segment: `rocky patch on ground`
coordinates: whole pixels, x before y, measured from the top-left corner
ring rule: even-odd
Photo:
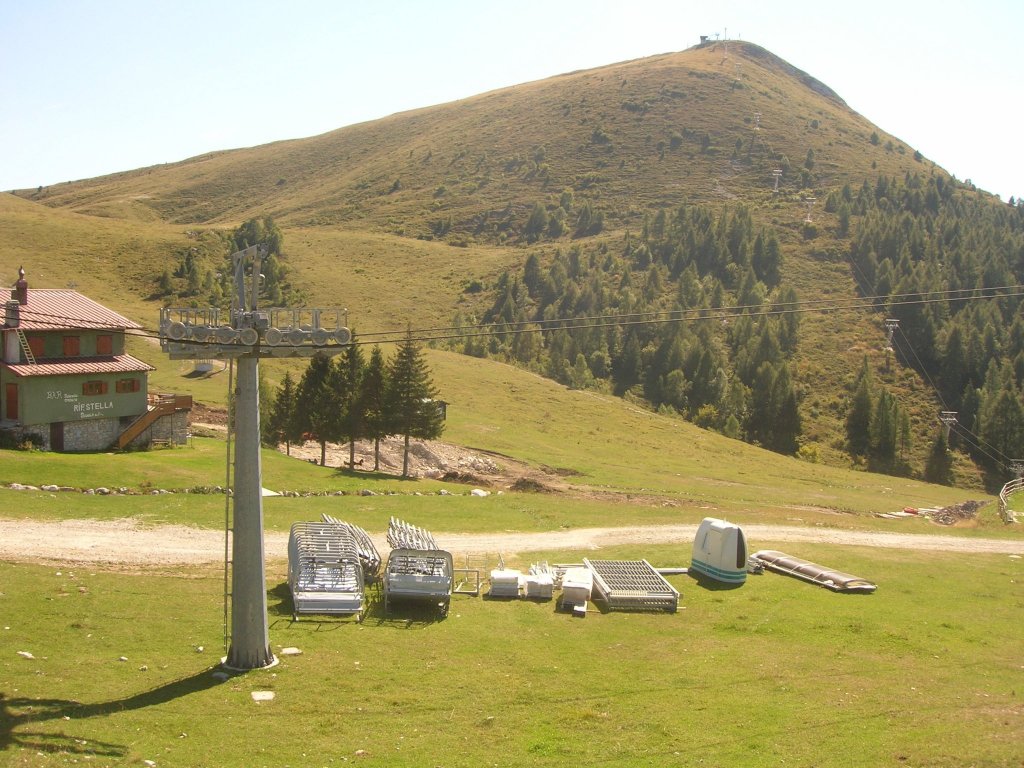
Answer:
[[[931,520],[941,525],[954,525],[960,522],[973,519],[976,515],[978,510],[985,505],[984,501],[969,500],[960,503],[941,508],[929,516]]]

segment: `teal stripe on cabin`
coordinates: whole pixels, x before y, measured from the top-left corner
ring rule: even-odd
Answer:
[[[722,581],[736,583],[744,583],[746,578],[746,570],[727,570],[721,569],[699,560],[693,560],[690,568],[710,577]]]

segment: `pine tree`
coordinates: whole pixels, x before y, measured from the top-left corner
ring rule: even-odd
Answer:
[[[389,413],[394,425],[394,433],[404,435],[404,444],[402,477],[408,477],[408,467],[410,438],[434,439],[440,436],[444,426],[437,399],[438,393],[433,384],[420,347],[413,339],[411,330],[407,330],[405,339],[400,343],[395,357],[389,366],[386,399]]]
[[[273,446],[283,442],[286,447],[286,454],[290,456],[290,447],[292,442],[301,440],[301,432],[295,433],[296,388],[290,372],[286,371],[284,378],[277,390],[273,399],[267,423],[267,429]]]
[[[981,435],[985,442],[996,455],[1004,457],[1013,458],[1024,455],[1024,407],[1021,392],[1013,386],[1012,381],[1008,381],[996,394],[992,402],[984,405],[981,411],[986,415],[982,424]]]
[[[364,374],[365,362],[361,347],[355,343],[355,333],[353,329],[350,343],[337,362],[339,390],[338,395],[339,437],[349,440],[349,454],[348,467],[354,469],[355,464],[355,441],[365,435],[365,416],[361,396],[361,380]]]
[[[872,443],[871,452],[873,457],[885,468],[891,467],[895,458],[897,445],[898,423],[897,404],[894,397],[883,387],[878,397],[872,421]]]
[[[848,446],[851,456],[866,456],[870,447],[871,433],[872,398],[870,370],[865,356],[846,420],[846,429]]]
[[[363,415],[364,436],[374,441],[374,471],[378,471],[380,466],[380,454],[379,450],[380,440],[389,434],[388,414],[385,403],[386,381],[386,364],[380,347],[376,344],[372,350],[361,380],[360,393],[361,408]]]
[[[944,429],[940,429],[928,457],[924,473],[925,480],[929,482],[950,485],[952,481],[952,458],[947,443]]]
[[[524,235],[528,243],[532,243],[538,240],[548,225],[548,217],[544,205],[538,201],[534,205],[529,218],[524,229]]]
[[[641,347],[635,330],[631,330],[627,337],[620,354],[613,359],[613,372],[616,394],[621,394],[628,390],[640,381],[642,374],[642,368]]]
[[[912,434],[910,418],[906,409],[902,408],[898,408],[899,422],[899,457],[901,464],[905,462],[905,456],[912,446]]]
[[[756,371],[751,388],[752,396],[750,413],[748,418],[747,431],[750,439],[765,447],[770,447],[773,428],[773,397],[777,374],[775,367],[769,362],[763,362]]]
[[[802,430],[796,395],[787,365],[783,364],[774,381],[771,399],[772,425],[769,435],[768,446],[774,450],[789,455],[795,454],[798,447],[798,439]]]
[[[171,274],[169,270],[165,268],[158,282],[159,291],[161,296],[166,296],[173,293],[173,283]]]
[[[334,438],[337,419],[337,408],[332,385],[333,369],[330,358],[322,354],[316,354],[311,359],[297,387],[295,415],[295,428],[303,435],[308,435],[319,443],[321,449],[320,464],[324,466],[326,458],[326,443]]]

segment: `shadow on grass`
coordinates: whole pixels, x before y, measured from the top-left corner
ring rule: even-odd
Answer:
[[[364,470],[358,466],[354,469],[349,468],[347,464],[336,467],[327,467],[332,470],[332,474],[337,477],[355,478],[368,481],[388,481],[403,480],[416,481],[417,478],[409,476],[403,477],[399,474],[393,474],[380,470],[374,470],[370,469]]]
[[[699,573],[691,570],[688,575],[701,587],[709,591],[731,591],[742,587],[746,582],[734,583],[728,583],[716,580]]]
[[[272,589],[268,591],[268,614],[275,616],[286,616],[291,617],[293,612],[293,599],[289,585],[287,581],[280,583]]]
[[[205,669],[189,677],[167,683],[161,686],[123,698],[103,702],[85,703],[72,700],[19,697],[10,697],[0,691],[0,752],[15,747],[42,753],[80,755],[87,757],[124,757],[128,751],[126,746],[89,739],[79,738],[62,730],[57,733],[29,730],[30,724],[65,719],[71,722],[88,718],[105,716],[167,703],[221,684],[222,680],[212,676],[218,667]]]
[[[382,588],[378,582],[368,586],[365,591],[366,606],[362,621],[377,626],[405,629],[424,628],[447,619],[447,612],[440,605],[428,601],[406,600],[392,600],[386,611]],[[294,625],[293,610],[293,599],[288,582],[282,582],[268,591],[268,613],[271,617],[286,618]],[[316,625],[318,630],[338,627],[351,623],[357,623],[352,615],[335,616],[311,614],[302,614],[297,621],[304,624]]]
[[[445,620],[447,616],[447,611],[441,609],[439,605],[428,601],[404,600],[391,600],[386,611],[383,595],[378,599],[374,600],[370,605],[364,618],[364,623],[371,622],[376,626],[398,629],[424,629]]]
[[[430,602],[410,600],[392,600],[386,612],[384,603],[383,592],[378,584],[371,584],[365,591],[366,606],[362,621],[377,626],[405,629],[424,628],[444,620],[447,614],[437,605]],[[272,617],[287,618],[290,624],[294,624],[293,611],[293,600],[288,582],[283,582],[268,591],[268,614]],[[317,630],[332,629],[357,622],[353,615],[339,615],[301,614],[298,623],[316,626]]]

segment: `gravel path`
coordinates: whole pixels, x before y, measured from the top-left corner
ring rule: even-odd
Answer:
[[[175,525],[147,526],[130,519],[110,521],[83,520],[43,521],[0,518],[0,560],[20,562],[85,563],[139,566],[168,566],[223,562],[224,538],[220,531]],[[495,533],[477,534],[433,532],[436,541],[456,555],[471,554],[508,555],[550,549],[586,552],[618,544],[681,544],[687,557],[697,525],[672,525],[611,528],[586,528],[536,533]],[[1024,555],[1024,539],[1008,540],[941,535],[854,531],[814,527],[755,525],[742,526],[752,549],[763,548],[761,542],[799,542],[954,552]],[[267,559],[287,559],[287,534],[270,532],[264,535]],[[382,534],[373,537],[381,553],[389,550]]]

